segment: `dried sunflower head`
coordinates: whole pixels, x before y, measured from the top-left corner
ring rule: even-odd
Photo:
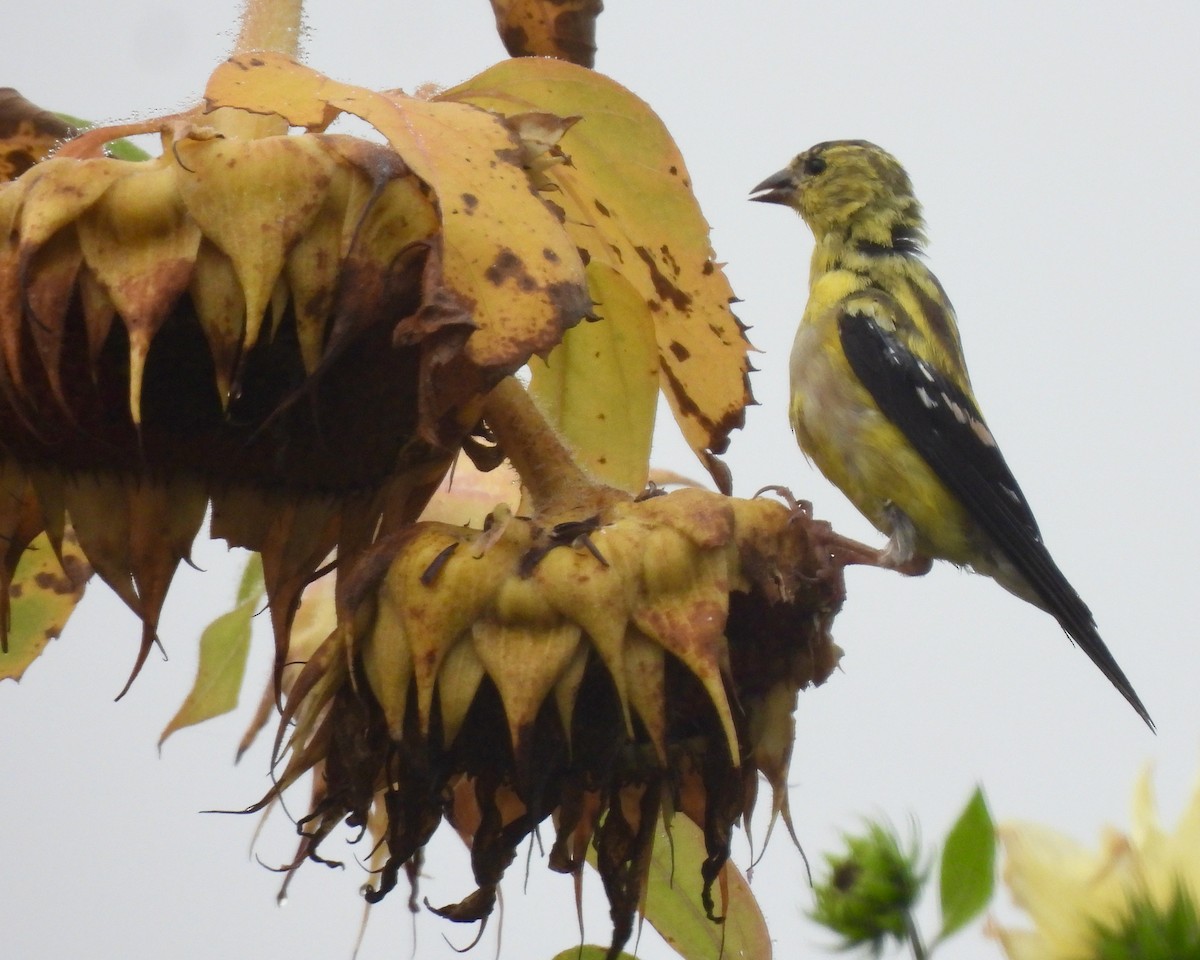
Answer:
[[[821,526],[770,500],[738,501],[692,489],[637,500],[621,497],[585,520],[550,524],[500,511],[485,530],[419,522],[366,555],[348,578],[339,606],[339,626],[305,668],[287,703],[290,755],[273,798],[316,763],[323,763],[322,785],[305,825],[307,855],[320,859],[319,843],[339,822],[364,825],[382,809],[387,858],[373,901],[393,888],[403,867],[413,878],[422,848],[443,817],[469,838],[477,890],[438,913],[456,920],[481,920],[492,910],[497,884],[523,838],[553,814],[556,834],[549,866],[564,872],[580,871],[591,843],[612,906],[615,950],[631,932],[658,818],[680,810],[704,829],[709,856],[704,866],[706,910],[714,912],[710,889],[728,857],[731,829],[754,805],[758,773],[768,775],[777,812],[786,812],[785,778],[793,735],[791,714],[800,688],[825,681],[839,658],[828,627],[843,598],[840,568],[830,564]]]
[[[495,382],[551,346],[590,309],[579,255],[530,184],[519,135],[498,117],[463,104],[414,107],[447,136],[462,128],[457,154],[484,149],[493,165],[470,204],[458,195],[452,205],[391,146],[319,132],[242,139],[224,135],[197,113],[142,124],[163,134],[162,155],[144,162],[113,159],[100,148],[128,128],[90,131],[0,190],[0,440],[6,508],[0,511],[0,533],[14,545],[0,560],[0,587],[5,588],[21,551],[44,528],[57,549],[69,521],[94,568],[145,623],[138,668],[154,640],[161,607],[175,567],[186,555],[211,501],[214,535],[262,552],[282,665],[288,624],[302,586],[334,545],[350,558],[384,528],[413,520],[478,419],[481,398]],[[526,267],[516,241],[496,242],[496,207],[531,217],[539,267]],[[487,190],[505,191],[506,201],[494,204]],[[485,307],[482,288],[496,291]]]

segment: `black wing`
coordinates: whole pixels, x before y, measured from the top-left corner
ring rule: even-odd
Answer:
[[[840,342],[851,368],[881,410],[925,460],[949,491],[960,500],[974,521],[1022,577],[1043,608],[1051,613],[1153,730],[1148,713],[1098,633],[1091,612],[1061,572],[1044,545],[1034,516],[974,401],[951,380],[909,350],[899,337],[883,329],[869,314],[850,309],[839,317]]]

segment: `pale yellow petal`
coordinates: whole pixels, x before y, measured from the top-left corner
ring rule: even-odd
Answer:
[[[1119,915],[1125,901],[1124,886],[1130,870],[1121,845],[1111,844],[1106,856],[1097,857],[1077,842],[1041,825],[1024,823],[1003,825],[996,831],[1006,853],[1004,877],[1017,904],[1029,913],[1043,939],[1055,951],[1048,956],[1068,958],[1088,955],[1094,916],[1110,919]]]
[[[1053,952],[1039,932],[1033,931],[1017,930],[1000,927],[990,923],[986,930],[989,937],[999,941],[1008,960],[1062,960],[1059,955]]]

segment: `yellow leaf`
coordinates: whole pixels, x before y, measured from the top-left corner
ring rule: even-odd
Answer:
[[[599,320],[575,326],[545,360],[532,359],[530,389],[549,420],[557,426],[576,455],[577,461],[597,479],[636,495],[646,486],[658,391],[658,356],[654,336],[654,324],[646,302],[621,273],[596,260],[587,265],[589,288]]]
[[[561,207],[565,228],[593,262],[600,261],[623,275],[642,297],[653,317],[664,390],[687,441],[711,470],[710,454],[723,451],[730,431],[743,423],[744,406],[751,400],[747,382],[749,346],[729,305],[734,296],[709,244],[708,227],[695,199],[682,157],[661,122],[645,102],[606,77],[561,61],[544,59],[505,61],[444,94],[439,99],[470,103],[511,117],[538,111],[581,117],[558,143],[571,162],[548,167],[543,174],[559,189],[545,192],[546,200]]]
[[[59,636],[80,598],[91,571],[73,534],[67,532],[62,541],[62,561],[61,565],[45,534],[39,535],[21,557],[10,588],[11,616],[7,653],[0,652],[0,679],[20,680],[30,663],[40,655],[50,640]]]

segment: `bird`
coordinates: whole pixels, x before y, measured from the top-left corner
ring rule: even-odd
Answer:
[[[955,314],[946,292],[924,260],[925,222],[908,174],[890,153],[863,139],[819,142],[752,189],[751,200],[788,206],[799,213],[814,235],[808,299],[790,355],[790,421],[803,453],[888,540],[884,549],[873,553],[872,561],[911,575],[923,574],[939,559],[990,577],[1013,594],[1051,614],[1153,731],[1151,716],[1099,634],[1093,614],[1051,557],[1030,507],[983,416],[971,386]]]

